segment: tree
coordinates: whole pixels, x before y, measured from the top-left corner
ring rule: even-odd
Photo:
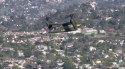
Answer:
[[[18,67],[19,66],[15,65],[11,68],[14,69],[18,69]]]
[[[50,69],[52,69],[56,67],[57,65],[58,64],[54,61],[53,60],[49,66]]]
[[[75,41],[73,48],[76,49],[80,48],[81,46],[77,43]]]
[[[51,46],[53,43],[50,41],[45,41],[42,43],[48,46]]]
[[[56,51],[57,50],[53,49],[49,51],[52,53],[56,53]]]
[[[1,45],[4,41],[3,42],[3,37],[0,36],[0,43]]]
[[[13,16],[12,14],[10,17],[11,20],[15,18],[14,14]]]
[[[79,38],[78,41],[81,42],[86,42],[86,39],[84,38]]]
[[[39,56],[43,54],[39,51],[35,51],[34,53],[35,57],[39,58],[38,59],[42,56]]]
[[[112,63],[108,61],[104,61],[102,64],[102,65],[109,66],[109,68],[112,64]]]
[[[71,60],[68,58],[67,59],[64,63],[63,65],[63,69],[74,69],[74,67]]]
[[[43,62],[39,60],[37,60],[37,64],[42,64]]]
[[[31,45],[30,45],[27,47],[31,50],[35,49],[35,46]]]
[[[94,33],[90,35],[92,36],[93,38],[95,34]]]
[[[18,55],[17,48],[14,53],[14,57],[18,57]]]
[[[4,69],[4,68],[0,63],[0,69]]]
[[[113,57],[114,54],[112,52],[108,52],[108,55],[111,57]]]
[[[111,19],[108,23],[112,25],[117,25],[117,19]]]
[[[27,67],[25,68],[29,69],[33,69],[32,68],[30,64],[29,64],[25,66]]]
[[[2,51],[0,54],[0,57],[4,57],[8,55],[6,53]]]
[[[72,42],[74,40],[71,38],[66,41],[68,42]]]
[[[86,63],[86,59],[82,57],[80,58],[82,65],[84,63],[85,64]]]
[[[26,50],[24,53],[25,57],[30,57],[32,54],[33,53],[29,50]]]
[[[37,41],[36,40],[35,45],[39,45],[41,43]]]

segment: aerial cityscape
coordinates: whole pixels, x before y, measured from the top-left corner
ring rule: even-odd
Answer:
[[[0,69],[125,69],[125,14],[125,0],[0,0]]]

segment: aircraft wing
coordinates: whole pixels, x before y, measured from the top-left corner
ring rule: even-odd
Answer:
[[[62,26],[60,25],[65,26],[72,24],[69,22],[65,23],[57,24],[49,24],[52,25],[52,28]]]
[[[74,28],[70,22],[69,23],[57,24],[52,24],[52,26],[49,30],[49,33],[55,33],[62,32],[75,31],[77,29],[74,29]]]

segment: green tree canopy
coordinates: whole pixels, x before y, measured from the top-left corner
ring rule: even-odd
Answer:
[[[14,57],[18,57],[18,55],[17,48],[14,53]]]
[[[18,69],[18,67],[19,66],[15,65],[11,68],[14,69]]]
[[[26,50],[24,53],[25,57],[30,57],[32,54],[33,53],[29,50]]]
[[[0,43],[1,45],[4,41],[3,42],[3,37],[0,36]]]
[[[39,60],[37,60],[37,64],[42,64],[43,62]]]
[[[63,67],[65,69],[74,69],[74,67],[71,60],[69,59],[68,59],[64,62]]]
[[[4,69],[4,68],[0,63],[0,69]]]

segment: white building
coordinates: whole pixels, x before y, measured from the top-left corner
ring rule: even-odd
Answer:
[[[106,41],[102,40],[98,40],[98,43],[104,43]]]
[[[104,30],[100,30],[100,34],[106,34],[106,31]]]
[[[95,29],[91,28],[85,28],[82,30],[83,34],[87,35],[92,34],[97,34],[99,32]]]
[[[18,55],[19,57],[24,56],[24,53],[20,50],[18,50]]]
[[[82,32],[81,28],[79,28],[75,31],[68,32],[73,34],[80,33]]]
[[[96,50],[96,48],[91,46],[90,46],[89,50],[91,51]]]
[[[95,10],[97,3],[95,2],[91,2],[90,4],[93,9]]]
[[[113,18],[111,17],[107,17],[105,20],[107,21]]]
[[[65,63],[61,61],[63,60],[57,60],[56,62],[58,63],[56,64],[60,66],[64,64]]]

